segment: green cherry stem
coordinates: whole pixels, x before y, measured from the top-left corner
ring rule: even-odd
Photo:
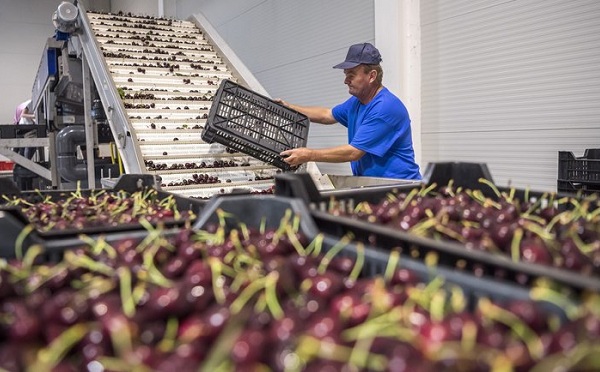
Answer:
[[[440,322],[444,319],[445,311],[444,307],[446,300],[446,295],[445,291],[436,291],[431,297],[430,305],[429,309],[431,316],[432,320],[436,322]]]
[[[413,188],[405,198],[400,206],[400,211],[404,211],[408,206],[417,194],[419,194],[419,190],[417,188]]]
[[[232,314],[238,314],[250,300],[254,295],[266,287],[266,277],[263,277],[256,280],[250,282],[230,305],[230,309]]]
[[[419,196],[423,196],[422,197],[427,195],[433,190],[437,188],[437,183],[433,183],[427,187],[420,190],[419,192]]]
[[[511,257],[514,263],[515,262],[519,262],[520,260],[520,246],[523,236],[524,233],[522,228],[517,228],[514,233],[513,238],[511,242]]]
[[[398,268],[400,260],[400,254],[398,250],[392,250],[389,255],[388,262],[386,266],[386,268],[384,272],[384,279],[387,284],[390,280],[394,274],[395,270]]]
[[[222,304],[225,302],[225,293],[223,288],[225,280],[222,274],[222,269],[223,265],[218,259],[210,256],[207,260],[210,267],[211,268],[213,292],[217,303]]]
[[[461,313],[465,309],[467,304],[467,300],[463,291],[460,287],[456,286],[452,286],[450,290],[451,293],[450,298],[450,302],[451,308],[454,313]]]
[[[119,278],[119,284],[120,294],[123,311],[126,316],[130,318],[135,315],[135,303],[133,295],[132,286],[132,277],[131,272],[127,267],[122,266],[117,269],[117,274]]]
[[[267,306],[275,319],[282,319],[285,315],[284,311],[281,306],[277,297],[276,288],[279,277],[279,273],[276,271],[271,271],[266,277],[265,287],[266,293],[265,292],[266,302]]]
[[[77,254],[72,251],[66,251],[64,255],[64,259],[69,263],[75,266],[87,269],[93,272],[95,272],[111,277],[113,274],[113,268],[105,264],[98,262],[86,255],[82,254]]]
[[[179,322],[178,318],[174,317],[169,317],[166,324],[166,327],[163,338],[159,343],[157,347],[161,351],[167,353],[172,352],[176,345],[177,337],[179,326]]]
[[[306,249],[305,252],[307,256],[313,255],[314,256],[318,256],[321,252],[324,239],[324,235],[323,233],[319,233],[311,242]]]
[[[531,299],[535,301],[545,301],[551,303],[564,310],[568,318],[573,320],[579,318],[581,315],[582,309],[571,301],[566,297],[560,293],[550,288],[546,287],[535,287],[530,290],[529,294]]]
[[[471,352],[475,347],[477,340],[477,336],[478,330],[477,326],[474,322],[469,320],[464,323],[462,330],[461,346],[464,351]]]
[[[15,241],[15,252],[16,258],[20,260],[23,258],[24,242],[26,238],[35,228],[32,224],[25,226],[19,233]]]
[[[333,247],[327,251],[321,260],[317,270],[319,274],[323,274],[327,268],[327,267],[331,261],[342,249],[348,245],[353,238],[353,233],[348,233],[342,237]]]
[[[525,344],[528,349],[531,356],[534,360],[539,360],[543,357],[544,351],[544,347],[540,337],[519,318],[512,313],[499,307],[491,302],[489,299],[483,298],[479,300],[478,306],[482,314],[493,320],[508,326]]]
[[[364,245],[361,243],[357,243],[356,248],[357,254],[356,261],[354,265],[352,270],[348,276],[348,279],[352,282],[356,282],[361,273],[364,266],[365,258],[365,252]]]
[[[84,323],[78,323],[65,330],[46,347],[38,351],[37,355],[37,359],[34,365],[30,370],[33,371],[51,371],[66,355],[89,331],[89,325]]]
[[[497,197],[501,197],[501,194],[499,190],[496,185],[487,179],[483,178],[479,178],[478,181],[479,182],[484,184],[491,188],[494,193],[495,193]]]
[[[287,235],[288,239],[296,251],[300,256],[306,256],[307,254],[305,249],[297,238],[296,233],[297,230],[293,230],[289,225],[286,230]]]
[[[37,257],[44,252],[44,248],[41,245],[37,244],[30,247],[25,254],[24,258],[23,259],[23,267],[27,269],[27,270],[31,270]]]

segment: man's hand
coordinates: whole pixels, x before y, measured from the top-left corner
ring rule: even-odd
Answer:
[[[289,104],[282,99],[280,98],[274,98],[273,101],[284,106],[289,107],[290,107]]]
[[[284,161],[291,166],[295,167],[308,162],[312,160],[313,150],[307,148],[301,147],[303,148],[297,148],[284,151],[280,153]]]

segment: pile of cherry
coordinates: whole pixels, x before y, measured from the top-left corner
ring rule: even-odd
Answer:
[[[535,200],[525,197],[523,201],[515,198],[515,191],[501,192],[494,188],[497,198],[486,197],[478,190],[454,188],[451,184],[435,191],[435,185],[400,193],[390,193],[387,198],[376,203],[360,202],[351,211],[341,202],[332,202],[329,207],[330,213],[364,220],[403,231],[440,240],[458,242],[468,249],[508,255],[512,260],[558,267],[591,275],[600,275],[600,200],[594,196],[586,198],[565,197],[557,198],[555,194],[545,194]]]
[[[576,308],[560,301],[560,295],[549,288],[537,288],[539,294],[563,305],[570,319],[561,321],[535,302],[521,299],[499,304],[482,297],[468,307],[465,293],[436,279],[424,284],[416,273],[396,267],[398,257],[391,256],[387,269],[380,276],[362,277],[364,258],[359,247],[356,260],[341,254],[347,241],[326,248],[319,236],[309,243],[297,232],[298,220],[287,217],[276,230],[243,226],[227,232],[220,224],[202,231],[183,230],[169,234],[150,230],[143,239],[127,238],[111,241],[91,241],[89,246],[65,251],[63,261],[44,264],[42,248],[32,247],[21,260],[1,263],[0,270],[0,368],[9,371],[270,371],[368,370],[373,371],[515,371],[578,370],[599,369],[600,327],[598,299],[593,296]]]
[[[37,231],[66,230],[76,230],[88,228],[106,227],[108,228],[123,225],[140,223],[140,218],[153,224],[168,221],[186,221],[195,219],[195,213],[190,210],[178,211],[176,199],[173,195],[159,199],[157,189],[150,188],[145,190],[130,192],[122,190],[95,190],[86,195],[79,190],[72,192],[61,199],[54,200],[50,195],[37,194],[30,197],[14,196],[10,198],[4,195],[4,206],[17,206]]]

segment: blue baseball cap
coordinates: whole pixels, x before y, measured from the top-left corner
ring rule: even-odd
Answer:
[[[375,48],[372,44],[368,43],[363,43],[352,45],[349,49],[345,61],[334,66],[332,68],[343,69],[350,69],[355,67],[361,64],[379,64],[382,60],[381,56],[377,48]]]

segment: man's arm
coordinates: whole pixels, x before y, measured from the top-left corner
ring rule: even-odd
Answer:
[[[334,147],[321,149],[299,148],[287,150],[280,153],[280,155],[284,157],[284,161],[292,166],[297,166],[311,161],[314,162],[322,162],[337,163],[354,161],[359,159],[366,153],[350,145],[342,145]]]
[[[323,124],[333,124],[337,122],[333,116],[331,108],[312,106],[301,106],[288,103],[280,99],[275,99],[275,101],[283,105],[299,112],[307,116],[311,122]]]

